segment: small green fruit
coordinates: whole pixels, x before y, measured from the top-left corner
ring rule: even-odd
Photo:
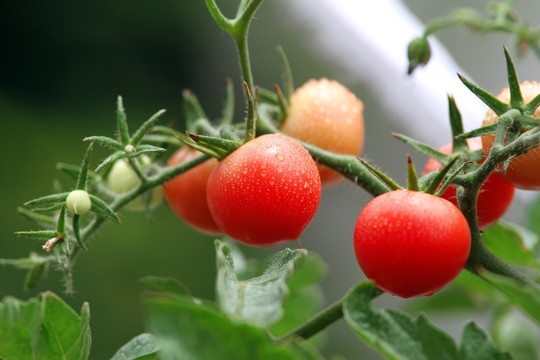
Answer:
[[[81,215],[88,213],[90,211],[92,204],[89,195],[86,191],[82,190],[73,190],[68,196],[66,200],[66,204],[67,208],[72,214]]]

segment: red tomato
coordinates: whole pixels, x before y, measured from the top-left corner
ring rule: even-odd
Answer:
[[[466,263],[470,249],[470,231],[465,217],[456,207],[446,200],[426,193],[406,190],[399,190],[383,194],[370,201],[359,215],[354,232],[354,244],[357,260],[365,275],[381,289],[394,295],[406,298],[417,296],[431,295],[449,284],[460,272]]]
[[[511,204],[515,191],[514,187],[502,180],[498,173],[492,173],[483,184],[480,190],[477,201],[477,216],[480,229],[486,228],[494,223],[503,216]],[[456,186],[450,185],[441,196],[451,202],[459,208],[456,196]],[[424,174],[443,168],[442,164],[433,159],[429,159],[424,169]],[[469,139],[468,143],[471,150],[478,150],[483,147],[479,138]],[[444,154],[452,154],[452,144],[450,143],[441,147],[439,151]]]
[[[209,177],[207,188],[208,203],[214,219],[221,229],[232,238],[246,244],[256,246],[271,246],[288,241],[296,240],[315,215],[320,200],[321,183],[316,164],[307,151],[297,141],[279,134],[270,134],[258,137],[242,146],[222,160]]]
[[[511,160],[508,168],[506,174],[500,173],[504,180],[517,188],[531,190],[540,190],[540,147],[537,147]],[[540,83],[525,81],[520,86],[523,98],[526,103],[530,101],[540,93]],[[487,156],[492,146],[495,135],[488,135],[482,137],[484,153]],[[498,122],[498,116],[490,109],[486,114],[483,122],[483,126]],[[509,103],[510,99],[510,93],[508,87],[501,91],[497,98],[505,103]],[[540,107],[534,113],[534,117],[540,117]]]
[[[203,232],[211,234],[221,234],[223,233],[212,217],[209,210],[207,202],[206,188],[209,176],[218,163],[217,159],[211,159],[191,169],[167,182],[164,186],[167,200],[170,206],[180,218],[193,227]],[[174,166],[192,159],[200,155],[200,152],[189,147],[180,147],[172,156],[169,160],[167,166]]]
[[[296,90],[291,97],[288,115],[280,130],[286,134],[326,150],[342,154],[360,155],[363,146],[364,138],[363,103],[351,92],[345,87],[337,82],[323,78],[319,80],[312,79]],[[319,166],[322,184],[330,185],[339,183],[343,178],[340,174],[326,167]]]

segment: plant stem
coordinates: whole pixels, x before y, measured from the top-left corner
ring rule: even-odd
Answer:
[[[303,338],[304,339],[308,339],[326,328],[330,325],[343,317],[342,300],[325,309],[302,325],[294,330],[278,339],[279,340],[284,340],[294,336]]]

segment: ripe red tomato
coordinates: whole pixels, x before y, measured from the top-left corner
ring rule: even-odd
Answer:
[[[320,200],[321,183],[316,164],[307,151],[296,141],[281,134],[270,134],[258,137],[242,146],[222,160],[209,177],[207,188],[208,202],[211,214],[221,229],[232,238],[246,244],[256,246],[271,246],[288,241],[296,240],[315,215]]]
[[[217,235],[223,233],[212,217],[207,203],[206,186],[211,172],[216,167],[218,163],[217,159],[211,159],[172,179],[164,185],[166,197],[170,206],[178,216],[191,226],[203,232]],[[166,166],[174,166],[193,159],[202,153],[189,147],[181,147],[172,155]]]
[[[323,78],[319,80],[312,79],[296,90],[291,97],[288,115],[280,129],[283,133],[326,150],[342,154],[360,155],[363,146],[364,138],[363,103],[356,96],[340,83]],[[343,178],[340,174],[326,167],[319,166],[322,185],[330,185],[339,183]]]
[[[540,190],[540,147],[537,147],[517,157],[512,159],[506,173],[501,175],[504,180],[517,188],[531,190]],[[540,93],[540,83],[525,81],[520,86],[523,98],[526,103],[530,101]],[[482,141],[484,153],[487,156],[493,144],[495,135],[487,135],[482,137]],[[498,122],[498,117],[490,108],[487,112],[483,121],[484,126]],[[508,88],[504,88],[496,98],[506,103],[510,102],[510,93]],[[540,107],[534,113],[534,117],[540,117]]]
[[[381,289],[394,295],[406,298],[417,296],[429,296],[449,284],[460,272],[466,263],[470,249],[470,231],[465,217],[456,207],[446,200],[426,193],[406,190],[399,190],[383,194],[370,201],[359,215],[354,232],[354,244],[357,260],[365,275]]]
[[[491,225],[501,218],[510,206],[514,196],[515,188],[511,185],[502,180],[498,173],[492,173],[487,179],[481,187],[477,201],[477,214],[478,224],[481,230]],[[451,202],[459,208],[456,196],[456,186],[450,185],[441,196]],[[443,168],[442,164],[433,159],[429,159],[424,169],[424,174]],[[469,139],[468,143],[471,150],[478,150],[483,147],[479,138]],[[441,147],[439,151],[444,154],[452,154],[452,144],[450,143]]]

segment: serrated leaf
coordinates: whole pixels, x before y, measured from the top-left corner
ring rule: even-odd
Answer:
[[[326,274],[327,270],[326,265],[321,258],[310,252],[303,260],[298,262],[293,275],[288,282],[289,294],[283,304],[283,315],[279,321],[271,326],[270,330],[273,335],[277,337],[282,336],[304,323],[313,316],[322,308],[324,300],[323,293],[319,283]]]
[[[485,331],[479,328],[472,322],[465,326],[462,336],[462,344],[460,350],[460,360],[511,360],[512,358],[508,353],[502,352],[498,349],[496,347],[488,337]]]
[[[540,269],[540,264],[534,255],[534,250],[538,243],[538,236],[534,233],[523,227],[500,220],[496,223],[485,230],[482,238],[484,243],[489,250],[506,262],[534,267]]]
[[[156,344],[155,335],[144,333],[136,337],[131,340],[119,349],[111,359],[112,360],[157,360],[158,358],[159,347]]]
[[[312,352],[300,351],[289,343],[274,343],[265,330],[243,323],[236,323],[210,304],[197,299],[180,296],[166,296],[154,294],[144,301],[148,310],[147,328],[156,338],[156,343],[160,350],[160,358],[171,360],[198,360],[202,359],[223,360],[276,360],[318,360],[323,358],[315,356]]]
[[[138,281],[146,288],[152,290],[178,294],[189,294],[188,288],[178,280],[170,277],[145,276]]]
[[[282,305],[285,298],[288,294],[287,281],[294,271],[295,263],[307,255],[307,251],[286,249],[281,251],[268,259],[264,270],[261,275],[247,280],[238,280],[235,272],[233,260],[228,245],[216,239],[216,253],[217,271],[216,288],[218,303],[220,307],[226,314],[235,319],[244,321],[261,326],[267,326],[276,322],[282,315]]]
[[[413,318],[406,313],[395,309],[386,309],[376,310],[371,305],[371,300],[381,292],[372,282],[364,282],[353,288],[346,296],[343,303],[344,317],[354,332],[370,346],[376,349],[389,359],[396,360],[458,359],[458,351],[452,338],[441,330],[435,327],[423,316]]]
[[[38,298],[33,298],[27,301],[23,301],[10,297],[4,298],[0,305],[0,358],[12,360],[26,360],[30,359],[51,360],[63,359],[78,360],[88,359],[90,350],[91,339],[89,323],[89,309],[88,304],[84,303],[80,316],[56,295],[50,292],[42,293]]]
[[[92,204],[91,210],[101,216],[118,223],[121,223],[121,219],[118,216],[104,201],[93,195],[90,195],[90,197]]]
[[[531,286],[527,286],[517,283],[515,280],[488,272],[482,272],[481,276],[488,280],[494,287],[507,296],[510,301],[517,306],[530,315],[531,318],[535,320],[540,324],[540,290]]]

